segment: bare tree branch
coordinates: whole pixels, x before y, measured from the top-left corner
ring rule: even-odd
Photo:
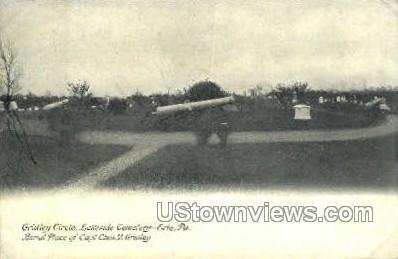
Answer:
[[[18,79],[21,77],[21,73],[17,65],[17,54],[12,45],[10,41],[6,41],[1,35],[0,38],[0,58],[1,64],[0,68],[1,72],[1,86],[2,90],[6,92],[6,101],[10,102],[12,95],[16,93],[19,89],[18,83]],[[7,102],[5,106],[8,106]]]
[[[18,80],[21,75],[20,71],[17,65],[17,55],[10,41],[5,41],[1,34],[0,35],[0,82],[0,90],[5,90],[6,93],[4,105],[5,107],[7,118],[7,126],[9,131],[20,143],[24,147],[32,162],[36,165],[36,161],[34,157],[28,141],[24,127],[16,111],[9,106],[12,102],[13,96],[19,89]]]

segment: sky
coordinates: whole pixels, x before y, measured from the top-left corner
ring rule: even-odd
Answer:
[[[126,96],[138,91],[145,93],[173,92],[203,80],[212,80],[228,91],[238,92],[261,85],[267,90],[277,83],[289,83],[295,81],[307,81],[312,89],[353,89],[367,86],[398,85],[398,1],[350,1],[255,1],[126,1],[28,1],[0,0],[0,29],[2,37],[10,40],[18,54],[19,66],[23,73],[20,82],[24,92],[66,94],[66,83],[84,79],[90,83],[92,92],[96,95]]]

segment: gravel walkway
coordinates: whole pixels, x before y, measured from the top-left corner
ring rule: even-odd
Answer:
[[[141,133],[119,132],[109,132],[93,131],[83,133],[78,136],[79,140],[86,143],[107,144],[115,144],[129,146],[133,147],[130,151],[117,158],[107,163],[102,165],[90,172],[84,177],[68,184],[68,188],[88,189],[93,187],[109,178],[118,174],[143,158],[157,151],[163,147],[172,144],[195,144],[195,136],[190,132],[179,132],[173,133],[155,132]],[[353,140],[379,137],[392,134],[398,131],[398,117],[393,115],[389,115],[384,123],[376,126],[364,128],[331,130],[309,130],[254,132],[243,132],[233,133],[229,135],[228,143],[261,143],[284,142],[308,142]],[[210,140],[211,145],[219,142],[214,134]]]

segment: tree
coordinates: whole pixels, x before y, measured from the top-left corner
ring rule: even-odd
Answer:
[[[7,41],[0,36],[0,53],[1,65],[0,69],[1,77],[0,76],[1,89],[5,94],[4,103],[5,109],[8,111],[10,107],[9,107],[12,100],[12,97],[20,88],[18,84],[18,81],[21,75],[21,73],[17,64],[17,55],[10,41]]]
[[[220,145],[225,146],[227,138],[228,133],[226,124],[228,120],[226,112],[220,107],[208,107],[207,109],[203,109],[191,112],[189,117],[191,118],[185,120],[189,122],[189,128],[194,131],[199,145],[206,144],[212,133],[216,133],[220,140]],[[196,83],[187,90],[185,94],[187,98],[191,101],[199,101],[212,99],[225,97],[227,94],[222,88],[215,83],[207,80]]]
[[[5,98],[3,98],[7,119],[7,127],[12,136],[17,140],[26,151],[30,158],[33,163],[36,164],[36,161],[34,157],[31,149],[22,123],[16,111],[16,107],[11,107],[13,96],[20,88],[18,83],[21,73],[17,63],[17,56],[16,52],[11,43],[11,41],[6,41],[0,34],[0,83],[1,85],[0,90],[5,91]]]
[[[226,96],[226,92],[219,86],[215,83],[211,81],[202,81],[197,83],[193,85],[187,90],[185,94],[186,98],[190,100],[191,101],[198,101],[211,99],[224,97]]]
[[[90,91],[89,93],[90,87],[90,86],[88,82],[84,80],[83,81],[79,80],[76,82],[68,82],[67,85],[67,90],[71,95],[72,96],[81,99],[91,95]]]
[[[308,83],[304,82],[296,82],[290,85],[278,84],[275,90],[274,90],[269,94],[276,96],[279,102],[283,105],[289,105],[293,103],[293,99],[296,98],[300,102],[306,102],[306,94],[308,90]]]
[[[89,92],[90,86],[87,81],[78,81],[76,82],[68,82],[67,85],[67,89],[70,93],[73,96],[79,98],[83,98],[89,95],[90,94]]]
[[[67,82],[67,90],[70,94],[69,101],[66,107],[61,106],[50,110],[47,114],[47,119],[49,123],[50,128],[59,134],[59,140],[60,144],[69,144],[76,139],[75,138],[76,133],[84,128],[93,114],[90,111],[89,107],[93,98],[90,92],[90,86],[88,82],[83,80],[79,80],[75,82]]]
[[[88,106],[90,102],[90,99],[92,95],[89,90],[90,90],[90,86],[88,82],[84,80],[79,80],[76,82],[68,82],[67,85],[67,90],[70,94],[72,98],[72,101],[75,102],[74,105],[83,106]]]

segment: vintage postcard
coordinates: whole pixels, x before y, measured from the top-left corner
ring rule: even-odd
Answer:
[[[394,0],[355,1],[345,0],[319,1],[250,0],[190,1],[121,0],[105,1],[82,0],[0,0],[0,259],[50,258],[398,258],[398,2]]]

